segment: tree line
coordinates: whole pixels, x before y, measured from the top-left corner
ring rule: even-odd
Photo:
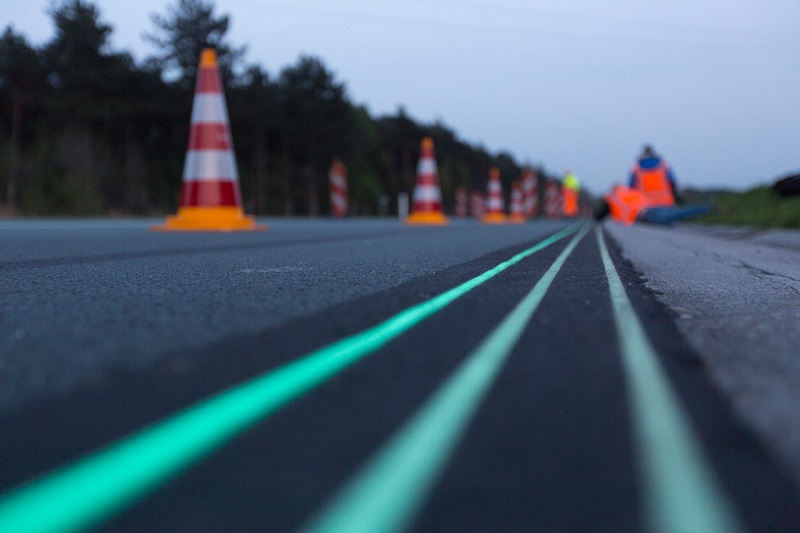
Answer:
[[[398,192],[412,192],[421,137],[434,138],[445,209],[451,210],[458,186],[483,191],[490,167],[499,167],[507,195],[523,168],[509,153],[493,153],[462,140],[444,123],[422,124],[411,119],[401,107],[394,115],[372,117],[366,108],[351,101],[345,86],[319,58],[305,55],[273,77],[259,65],[244,62],[245,49],[228,42],[229,15],[216,15],[214,4],[203,0],[179,0],[163,14],[152,15],[153,28],[147,38],[158,46],[159,54],[137,63],[128,52],[110,50],[111,26],[103,21],[98,7],[86,0],[63,0],[49,8],[55,35],[40,47],[33,46],[9,24],[0,36],[0,198],[4,212],[47,215],[152,214],[174,211],[178,203],[197,65],[202,48],[216,48],[222,73],[245,210],[256,215],[323,215],[329,212],[327,172],[333,158],[341,158],[348,167],[351,213],[358,215],[391,214]]]

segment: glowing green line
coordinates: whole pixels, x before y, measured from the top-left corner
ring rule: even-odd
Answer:
[[[577,224],[557,233],[482,274],[430,300],[407,309],[373,327],[316,350],[278,369],[222,392],[140,432],[3,496],[0,500],[0,531],[52,532],[82,529],[99,523],[167,481],[237,435],[344,369],[371,353],[468,292],[525,258],[577,231]]]
[[[396,531],[407,527],[428,494],[484,397],[518,341],[553,280],[572,251],[589,229],[588,222],[562,252],[553,264],[531,290],[481,344],[476,347],[459,367],[401,429],[377,452],[310,523],[304,530],[320,533],[334,532],[363,533]]]
[[[601,229],[597,225],[596,232],[602,258],[609,283],[618,339],[620,343],[636,436],[644,493],[644,506],[645,518],[651,530],[667,533],[708,531],[731,532],[742,531],[731,505],[718,485],[683,410],[659,364],[657,356],[626,294],[624,287],[610,258]]]

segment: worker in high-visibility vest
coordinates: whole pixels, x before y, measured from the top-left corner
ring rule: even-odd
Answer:
[[[639,159],[633,166],[630,177],[629,188],[618,184],[604,197],[604,201],[595,211],[595,217],[601,219],[610,213],[614,220],[628,225],[636,221],[645,210],[655,207],[675,206],[676,192],[675,180],[669,165],[658,156],[650,145],[646,145]]]
[[[652,199],[664,205],[674,205],[676,197],[676,190],[674,177],[670,166],[658,156],[650,145],[645,145],[642,154],[631,170],[629,186],[645,193]]]
[[[562,211],[564,216],[569,217],[575,217],[578,212],[578,202],[580,190],[580,184],[575,174],[568,170],[567,170],[561,186],[563,205]]]

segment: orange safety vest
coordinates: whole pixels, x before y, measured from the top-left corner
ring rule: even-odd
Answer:
[[[649,169],[643,169],[640,165],[635,164],[632,171],[634,177],[633,182],[634,188],[644,193],[652,203],[652,206],[669,206],[674,205],[675,201],[668,175],[668,167],[666,163],[662,161],[656,167]]]
[[[613,219],[627,225],[633,224],[640,212],[644,209],[652,206],[647,195],[640,190],[619,185],[617,185],[604,197],[609,207],[610,213]]]

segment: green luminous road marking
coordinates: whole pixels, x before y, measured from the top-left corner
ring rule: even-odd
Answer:
[[[482,274],[427,301],[407,309],[377,325],[312,352],[276,370],[222,392],[117,443],[3,496],[0,500],[0,531],[53,532],[81,529],[97,524],[143,496],[242,432],[352,364],[363,358],[473,289],[532,254],[578,231],[579,223],[553,235]]]
[[[400,530],[407,526],[426,497],[488,390],[516,344],[559,270],[577,244],[590,228],[587,222],[535,286],[513,310],[467,358],[416,413],[357,473],[304,529],[315,532],[387,532]]]
[[[609,283],[618,339],[620,344],[633,416],[644,492],[644,516],[652,530],[666,533],[711,531],[734,532],[742,530],[732,508],[719,486],[684,413],[658,362],[658,357],[637,317],[609,255],[601,229],[597,225],[596,232],[602,258]]]

